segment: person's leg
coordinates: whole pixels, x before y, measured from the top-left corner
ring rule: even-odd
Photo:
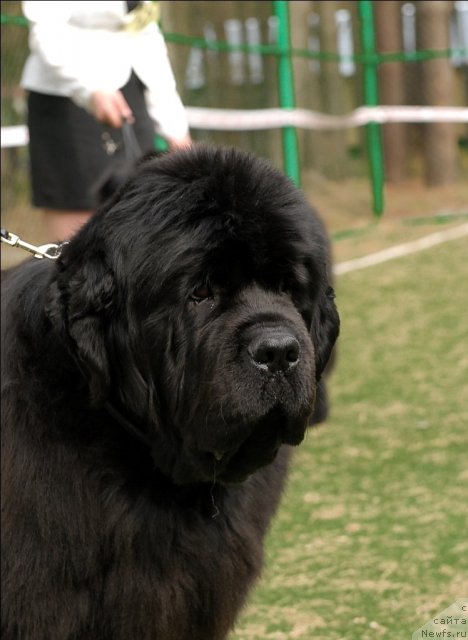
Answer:
[[[90,211],[64,211],[48,209],[42,209],[44,233],[47,242],[58,242],[68,240],[84,225],[93,213]]]

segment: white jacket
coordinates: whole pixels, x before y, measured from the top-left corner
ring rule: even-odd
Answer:
[[[132,69],[147,88],[145,97],[150,115],[155,123],[155,129],[167,139],[182,139],[188,132],[188,124],[185,110],[177,90],[164,39],[155,21],[136,32],[121,29],[128,21],[126,2],[109,0],[99,1],[43,1],[33,0],[22,2],[23,12],[30,22],[29,55],[23,71],[21,86],[26,89],[42,93],[69,97],[78,105],[89,110],[91,93],[96,90],[113,91],[122,88],[129,79]]]

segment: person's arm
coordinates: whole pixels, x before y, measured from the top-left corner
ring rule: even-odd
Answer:
[[[151,24],[136,35],[132,58],[135,71],[147,88],[145,95],[149,113],[155,123],[156,131],[165,138],[172,149],[187,146],[191,144],[187,114],[177,89],[175,79],[164,39],[156,24]]]
[[[123,118],[132,119],[132,112],[121,92],[110,86],[106,86],[106,79],[94,72],[93,61],[86,49],[86,30],[73,26],[70,22],[70,17],[76,2],[64,2],[31,0],[22,2],[22,10],[29,22],[30,36],[29,41],[30,49],[38,55],[49,70],[51,77],[55,77],[58,84],[66,82],[70,92],[70,96],[77,105],[90,111],[100,121],[117,127],[121,126]]]

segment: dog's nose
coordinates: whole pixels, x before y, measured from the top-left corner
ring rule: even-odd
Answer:
[[[259,336],[252,341],[248,350],[251,358],[255,365],[260,369],[274,373],[280,371],[286,372],[291,369],[297,364],[300,354],[300,345],[296,338],[291,334],[282,332],[273,332],[265,335]]]

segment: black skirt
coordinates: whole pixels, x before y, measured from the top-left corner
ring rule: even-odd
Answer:
[[[121,130],[102,125],[88,112],[74,104],[70,98],[30,92],[28,98],[28,112],[29,144],[32,202],[37,207],[69,211],[89,211],[95,207],[95,188],[101,178],[112,170],[112,165],[121,165],[124,153]],[[135,120],[133,127],[142,153],[146,153],[154,149],[155,132],[154,125],[147,111],[144,96],[145,87],[134,73],[122,91],[133,113]]]

